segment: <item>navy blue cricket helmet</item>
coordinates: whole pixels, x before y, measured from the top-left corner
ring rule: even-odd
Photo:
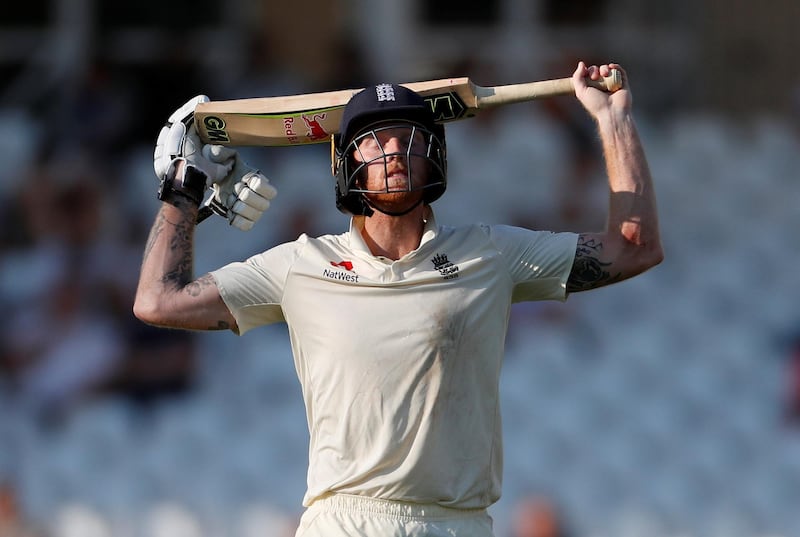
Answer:
[[[332,139],[332,164],[335,183],[337,208],[343,212],[358,215],[372,213],[372,209],[364,198],[365,191],[357,186],[357,180],[369,162],[357,161],[354,157],[360,141],[367,137],[375,137],[377,132],[383,129],[409,126],[423,135],[424,141],[422,148],[423,153],[408,153],[405,157],[415,156],[424,158],[428,164],[428,180],[424,186],[423,202],[430,203],[441,197],[446,188],[446,152],[444,127],[435,122],[433,113],[428,103],[417,93],[403,86],[394,84],[381,84],[367,87],[352,97],[344,109],[339,132]],[[391,155],[382,154],[381,159]]]

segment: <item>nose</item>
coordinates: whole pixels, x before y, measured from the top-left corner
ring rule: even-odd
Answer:
[[[396,156],[405,155],[407,148],[405,144],[396,136],[391,136],[384,144],[384,152],[387,154],[395,153],[399,153],[401,155],[393,155]]]

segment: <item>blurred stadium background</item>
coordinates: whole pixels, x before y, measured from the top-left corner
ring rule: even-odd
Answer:
[[[667,260],[643,277],[558,304],[520,304],[512,317],[503,383],[506,461],[504,496],[492,509],[498,537],[523,537],[515,512],[532,495],[553,502],[569,535],[600,537],[793,537],[800,535],[800,208],[800,79],[796,65],[798,1],[680,0],[650,4],[633,0],[435,0],[312,0],[294,3],[245,0],[114,3],[85,0],[31,0],[4,6],[0,20],[0,308],[0,536],[243,537],[292,535],[304,490],[307,431],[284,326],[268,327],[239,338],[227,333],[191,334],[150,329],[133,319],[130,310],[143,244],[157,205],[151,159],[155,136],[168,114],[196,93],[222,99],[355,87],[372,82],[467,76],[486,86],[570,75],[577,59],[622,62],[631,77],[642,135],[657,185]],[[435,207],[441,221],[513,223],[547,229],[583,230],[601,225],[606,195],[591,126],[571,98],[512,106],[448,128],[451,187]],[[306,232],[341,231],[348,220],[335,211],[325,144],[303,148],[243,150],[279,187],[279,200],[254,231],[243,235],[216,218],[198,228],[196,272],[201,273]]]

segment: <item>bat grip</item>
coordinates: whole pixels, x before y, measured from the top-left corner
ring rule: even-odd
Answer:
[[[589,85],[612,93],[622,88],[623,84],[623,79],[621,71],[613,68],[608,76],[596,81],[589,79],[588,81]]]
[[[564,78],[532,83],[531,85],[536,85],[541,87],[541,97],[574,94],[574,85],[571,77]],[[585,79],[588,86],[607,92],[612,93],[622,88],[623,84],[622,75],[618,69],[612,69],[609,76],[594,80],[588,77]]]
[[[572,77],[518,84],[490,87],[473,86],[477,104],[477,108],[508,104],[555,96],[573,94],[575,90]],[[613,69],[608,77],[596,80],[586,79],[587,85],[608,92],[613,92],[622,88],[623,84],[622,73],[617,69]]]

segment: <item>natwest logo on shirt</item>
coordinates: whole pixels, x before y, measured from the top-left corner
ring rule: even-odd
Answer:
[[[353,272],[353,263],[350,261],[339,261],[341,262],[330,261],[331,266],[337,268],[342,268],[346,271],[325,269],[323,271],[323,276],[330,279],[352,283],[358,283],[359,276]]]

